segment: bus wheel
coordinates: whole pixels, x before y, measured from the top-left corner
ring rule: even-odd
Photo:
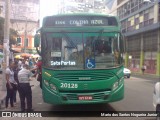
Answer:
[[[127,78],[130,78],[130,75],[127,75]]]
[[[157,119],[158,120],[160,120],[160,105],[159,103],[156,107]]]

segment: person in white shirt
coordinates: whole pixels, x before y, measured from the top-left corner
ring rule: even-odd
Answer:
[[[22,61],[20,59],[18,62],[18,68],[21,69],[22,63]]]
[[[13,102],[14,90],[18,89],[17,88],[17,83],[14,79],[14,73],[13,69],[14,67],[14,63],[12,62],[10,62],[9,67],[6,68],[6,73],[5,71],[6,77],[7,84],[6,82],[7,94],[5,103],[5,107],[8,108],[8,103],[10,98],[10,104],[12,108],[14,107]]]
[[[33,74],[29,69],[29,66],[25,64],[24,64],[22,69],[18,72],[18,80],[19,82],[18,89],[20,97],[21,105],[21,111],[24,112],[25,112],[25,98],[27,101],[27,112],[31,112],[33,111],[32,106],[32,92],[30,84],[30,77],[34,75]]]
[[[29,65],[28,58],[25,62],[26,65]]]

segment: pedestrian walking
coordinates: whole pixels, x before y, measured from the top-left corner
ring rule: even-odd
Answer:
[[[27,65],[29,65],[29,62],[27,58],[25,61],[26,66]]]
[[[146,65],[144,64],[141,69],[142,71],[142,73],[143,75],[146,69]]]
[[[22,61],[20,59],[18,62],[18,68],[21,69],[22,65]]]
[[[7,90],[7,94],[5,102],[5,106],[7,110],[8,108],[8,104],[10,99],[10,105],[12,109],[14,106],[13,101],[14,93],[16,89],[17,83],[14,78],[14,74],[13,67],[14,69],[14,64],[15,63],[11,62],[9,63],[9,67],[6,68],[6,73],[5,71],[6,75],[6,82],[7,80],[6,86]]]
[[[38,79],[36,80],[40,82],[40,87],[42,90],[42,58],[40,57],[39,56],[38,61],[36,64],[35,68],[34,68],[30,71],[34,71],[37,70],[36,74],[38,74],[37,78]]]
[[[33,68],[33,63],[32,58],[29,58],[29,67],[32,68]]]
[[[20,97],[21,105],[21,111],[24,112],[25,112],[26,109],[28,111],[26,112],[31,112],[33,111],[32,106],[32,92],[30,84],[30,80],[31,80],[30,78],[33,74],[32,73],[29,69],[29,66],[25,64],[24,64],[22,69],[18,72],[18,78],[19,82],[18,89]],[[26,104],[25,103],[27,102],[27,109],[24,108],[26,108]],[[26,102],[25,101],[26,99]]]
[[[17,83],[18,84],[19,84],[18,77],[18,73],[20,70],[19,66],[18,68],[18,63],[16,61],[13,69],[14,75],[14,79]],[[17,89],[18,85],[17,84],[16,90],[15,88],[13,99],[14,105],[16,105],[17,101],[16,97],[17,93]]]

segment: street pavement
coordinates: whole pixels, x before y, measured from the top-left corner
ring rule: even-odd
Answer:
[[[146,75],[138,74],[134,74],[134,72],[132,76],[136,77],[137,78],[141,78],[147,80],[149,81],[147,82],[150,82],[154,84],[159,81],[160,81],[160,78],[156,76],[150,75],[144,74]],[[2,74],[0,74],[0,108],[1,110],[4,106],[4,102],[6,95],[6,90],[2,90],[2,86],[5,87],[3,85]],[[30,83],[34,85],[34,87],[38,85],[40,83],[35,80],[33,79],[35,78],[31,78],[34,80]]]
[[[142,75],[144,74],[132,73],[131,77],[132,76],[138,78],[143,78],[141,79],[149,80],[154,83],[158,82],[159,81],[160,83],[160,76],[158,76],[146,74]]]
[[[3,85],[2,74],[0,74],[0,108],[1,110],[4,106],[4,102],[6,101],[4,101],[6,96],[6,90],[4,90],[2,89]]]
[[[35,85],[32,88],[33,94],[32,92],[33,98],[33,107],[35,111],[60,111],[66,113],[64,112],[71,111],[77,111],[80,115],[76,117],[71,116],[69,117],[57,116],[53,117],[35,118],[23,118],[23,120],[31,120],[29,119],[38,120],[62,120],[60,119],[67,120],[107,120],[105,119],[110,120],[155,120],[155,117],[147,117],[149,118],[143,117],[78,117],[82,115],[81,114],[80,112],[83,111],[87,112],[92,111],[118,111],[154,111],[153,104],[153,92],[154,84],[160,80],[157,78],[152,78],[154,77],[149,78],[148,75],[145,79],[145,76],[134,76],[129,79],[125,79],[125,97],[122,101],[99,105],[75,105],[57,106],[51,105],[43,102],[42,96],[42,92],[40,88],[39,87],[39,82],[38,82],[35,80],[33,80],[31,84]],[[18,103],[15,109],[11,110],[14,111],[20,111],[20,104],[18,99]],[[3,120],[17,120],[21,119],[16,117],[14,118],[3,118]],[[6,110],[2,109],[0,111],[4,111]],[[17,98],[19,98],[18,95]]]

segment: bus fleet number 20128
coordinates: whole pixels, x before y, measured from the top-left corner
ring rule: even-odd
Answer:
[[[60,87],[63,88],[78,88],[78,84],[70,83],[61,83]]]

